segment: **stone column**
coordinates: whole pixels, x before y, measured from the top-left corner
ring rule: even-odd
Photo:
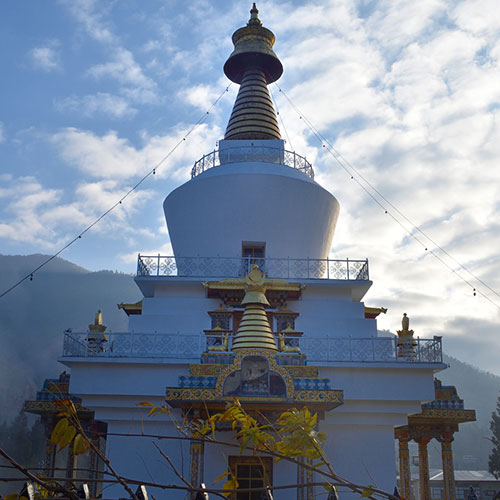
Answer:
[[[453,432],[444,432],[440,438],[442,455],[443,478],[444,490],[444,500],[456,500],[455,486],[454,471],[452,451]]]
[[[429,466],[427,446],[428,443],[432,438],[427,436],[423,436],[415,439],[418,444],[419,470],[420,500],[431,500],[430,490],[429,473]]]
[[[411,500],[411,486],[410,463],[410,457],[408,444],[409,438],[408,434],[408,430],[402,430],[398,433],[399,449],[400,480],[401,495],[404,500]]]
[[[204,442],[191,442],[190,446],[191,462],[191,470],[190,481],[193,487],[198,487],[203,480],[204,472]],[[192,498],[196,497],[196,493],[192,493]]]

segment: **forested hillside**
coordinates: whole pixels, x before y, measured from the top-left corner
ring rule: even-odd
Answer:
[[[68,328],[85,331],[93,320],[96,310],[102,308],[105,322],[112,331],[126,330],[127,317],[116,305],[121,302],[135,302],[140,299],[140,293],[131,275],[108,271],[90,272],[65,260],[57,258],[35,274],[33,281],[28,280],[0,300],[0,422],[12,419],[18,412],[24,400],[33,396],[45,378],[57,376],[64,368],[56,361],[62,350],[63,331]],[[0,256],[0,283],[3,290],[40,264],[47,257],[42,255],[23,256]]]

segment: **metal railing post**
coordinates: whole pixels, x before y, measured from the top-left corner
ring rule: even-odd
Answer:
[[[327,279],[330,279],[329,270],[329,260],[330,262],[329,258],[326,259],[327,265]]]
[[[309,260],[310,260],[308,256],[307,258],[307,276],[309,280],[310,276],[310,267]]]
[[[417,345],[418,353],[418,357],[419,363],[421,360],[421,354],[422,356],[421,347],[420,337],[417,337]]]
[[[347,280],[351,279],[349,277],[349,260],[350,259],[346,258],[346,262],[347,274]]]
[[[160,255],[158,252],[157,268],[157,276],[161,275],[159,274],[160,268]]]

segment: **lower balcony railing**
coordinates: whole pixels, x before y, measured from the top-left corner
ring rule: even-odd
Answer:
[[[200,334],[184,335],[180,334],[138,333],[124,332],[112,333],[64,332],[63,357],[135,358],[155,358],[188,360],[199,359],[202,352],[217,351],[231,350],[231,338],[225,345],[223,337]],[[441,336],[430,339],[417,338],[406,341],[390,337],[356,338],[341,338],[332,336],[319,338],[307,337],[288,339],[286,345],[300,349],[300,354],[306,354],[308,363],[321,362],[367,362],[422,363],[442,363]],[[280,354],[293,356],[299,353],[287,351]]]
[[[245,277],[252,265],[257,265],[261,271],[265,272],[268,278],[279,279],[318,279],[341,280],[369,280],[368,265],[368,260],[308,259],[240,257],[179,257],[158,255],[154,256],[138,255],[137,276],[219,277],[224,278]]]

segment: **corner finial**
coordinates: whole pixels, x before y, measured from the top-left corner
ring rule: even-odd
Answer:
[[[248,21],[247,25],[253,25],[257,24],[262,27],[262,23],[258,17],[258,12],[259,12],[256,6],[256,3],[253,3],[252,9],[250,11],[251,16],[249,21]]]

